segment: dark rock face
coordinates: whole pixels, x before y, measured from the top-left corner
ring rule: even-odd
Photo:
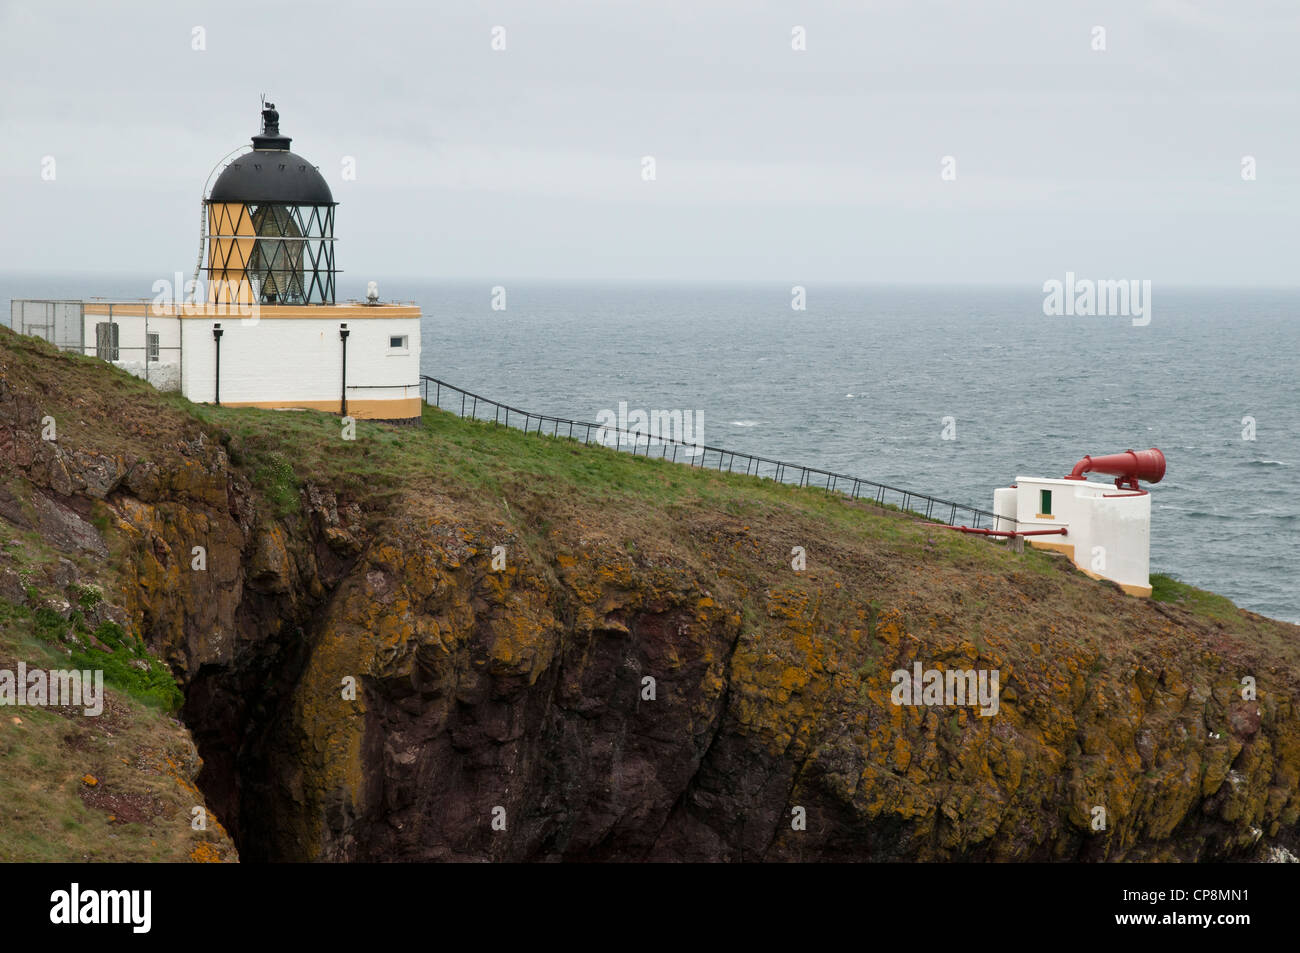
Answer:
[[[62,504],[40,492],[33,494],[32,499],[36,513],[37,526],[42,536],[55,548],[69,552],[82,551],[102,558],[108,556],[108,550],[101,535],[72,508]]]
[[[442,618],[464,617],[470,625],[464,633],[446,632],[436,643],[399,633],[408,643],[369,680],[360,760],[379,768],[365,771],[364,813],[348,819],[350,829],[332,859],[614,858],[647,855],[706,753],[722,715],[725,666],[736,627],[718,612],[697,614],[689,591],[667,592],[651,614],[627,613],[633,627],[563,629],[541,590],[524,603],[525,617],[483,619],[448,585],[453,602],[440,606]],[[356,632],[349,628],[343,642],[356,643]]]
[[[40,532],[69,558],[108,557],[119,573],[103,582],[107,611],[121,611],[171,665],[187,696],[183,714],[204,760],[200,786],[247,860],[690,860],[1213,859],[1254,857],[1263,847],[1296,849],[1300,794],[1300,723],[1289,665],[1252,655],[1245,638],[1079,579],[969,568],[917,596],[924,556],[905,566],[870,549],[836,554],[841,567],[795,578],[784,561],[788,537],[717,515],[682,524],[668,542],[629,555],[617,538],[561,515],[545,540],[527,542],[449,502],[411,494],[376,524],[327,486],[305,486],[298,515],[273,519],[222,446],[179,415],[129,453],[83,438],[74,451],[41,438],[38,400],[13,384],[0,389],[0,520]],[[946,668],[997,668],[1003,680],[1000,714],[892,705],[890,673],[919,661]],[[1033,605],[1068,590],[1078,618],[1027,622]],[[1242,673],[1259,678],[1258,698],[1242,698]],[[493,546],[507,546],[508,568],[492,568]],[[0,599],[19,590],[0,566]],[[1005,611],[966,612],[973,601]]]
[[[24,605],[27,601],[27,595],[26,588],[20,576],[14,569],[0,568],[0,599],[18,605]]]

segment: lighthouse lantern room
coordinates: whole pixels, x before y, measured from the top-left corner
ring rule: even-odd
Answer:
[[[262,112],[262,133],[252,137],[253,149],[226,165],[205,200],[208,226],[206,271],[209,302],[257,302],[261,304],[335,304],[334,202],[330,188],[318,169],[288,149],[292,139],[279,133],[279,115],[273,103],[265,103]]]

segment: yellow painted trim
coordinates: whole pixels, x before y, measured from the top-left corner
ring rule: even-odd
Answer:
[[[421,417],[422,411],[422,397],[390,399],[348,399],[348,415],[357,419],[380,419],[391,420]],[[340,400],[322,401],[290,401],[222,402],[222,407],[292,410],[301,409],[318,410],[337,414],[340,409]]]
[[[1036,513],[1035,516],[1038,519],[1053,520],[1056,518],[1051,514]]]
[[[374,306],[358,305],[261,305],[257,312],[258,320],[299,319],[344,319],[353,320],[422,317],[419,305],[402,305],[384,304]],[[241,314],[237,304],[219,306],[208,303],[200,305],[181,305],[177,316],[177,307],[171,304],[155,306],[151,303],[113,304],[111,313],[115,317],[151,317],[178,317],[183,320],[249,321],[252,327],[252,314]],[[109,316],[111,307],[106,303],[86,303],[83,312],[88,315]]]
[[[1138,597],[1149,597],[1152,592],[1152,587],[1148,586],[1140,586],[1115,582],[1097,574],[1079,565],[1080,570],[1093,579],[1103,580],[1113,582],[1121,587],[1125,593]]]
[[[1064,553],[1078,569],[1086,575],[1094,579],[1114,582],[1122,588],[1127,594],[1138,597],[1150,597],[1153,587],[1119,583],[1102,576],[1078,564],[1074,557],[1075,549],[1073,544],[1050,542],[1043,542],[1030,539],[1029,544],[1036,548]]]

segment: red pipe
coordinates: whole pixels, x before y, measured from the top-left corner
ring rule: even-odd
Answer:
[[[1066,528],[1023,531],[1000,531],[967,527],[963,526],[947,526],[947,528],[963,532],[988,536],[1004,536],[1012,538],[1018,537],[1044,535],[1069,535]]]
[[[1084,473],[1095,472],[1115,476],[1115,486],[1139,491],[1138,479],[1157,484],[1162,480],[1166,470],[1166,459],[1158,448],[1143,451],[1128,450],[1123,453],[1094,457],[1087,455],[1077,463],[1066,479],[1085,480]]]

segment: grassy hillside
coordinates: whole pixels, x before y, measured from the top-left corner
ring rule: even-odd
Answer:
[[[0,861],[217,861],[235,858],[232,847],[215,818],[206,818],[207,830],[193,830],[193,809],[206,803],[192,782],[197,770],[197,754],[186,730],[171,713],[180,695],[168,672],[157,678],[161,666],[128,639],[114,646],[94,638],[104,649],[82,647],[93,635],[80,619],[64,620],[47,608],[33,610],[0,600],[0,668],[15,672],[19,659],[30,669],[109,669],[112,684],[106,685],[102,714],[87,717],[84,708],[25,706],[0,708]],[[97,631],[111,641],[116,627],[110,622]],[[130,666],[130,660],[149,666],[146,673]]]

